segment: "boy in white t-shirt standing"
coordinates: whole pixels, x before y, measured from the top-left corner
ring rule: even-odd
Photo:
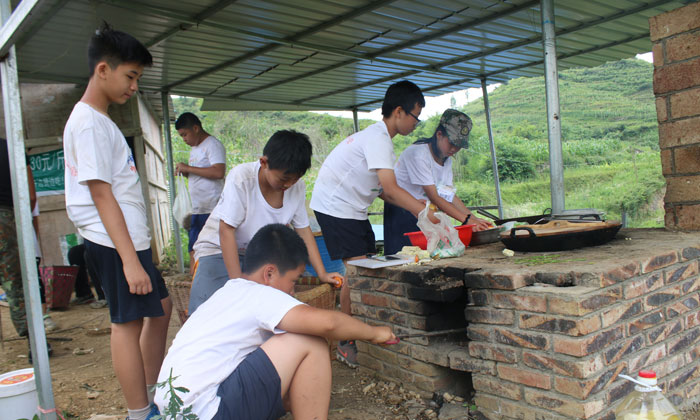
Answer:
[[[192,205],[192,213],[190,222],[188,248],[190,255],[190,274],[192,274],[194,265],[193,254],[193,247],[201,230],[218,201],[223,189],[226,165],[226,153],[223,144],[216,138],[204,130],[198,117],[192,113],[187,112],[180,115],[175,123],[175,127],[185,143],[191,147],[188,164],[182,163],[177,163],[175,169],[176,174],[185,175],[189,180],[189,189]]]
[[[90,77],[85,93],[75,106],[64,128],[65,197],[68,216],[84,239],[89,262],[100,279],[110,310],[112,363],[127,404],[129,420],[143,420],[158,415],[157,407],[152,404],[153,395],[149,390],[155,383],[164,356],[167,331],[172,305],[162,278],[152,261],[145,203],[133,155],[117,125],[108,116],[109,104],[125,104],[136,92],[145,66],[152,65],[152,57],[146,48],[136,39],[105,24],[91,39],[88,50]]]
[[[473,231],[480,231],[492,227],[488,221],[474,216],[457,195],[453,181],[452,158],[460,149],[468,147],[469,137],[473,121],[465,114],[452,108],[444,111],[432,137],[420,139],[405,149],[399,158],[395,168],[397,184],[419,200],[428,200],[440,210],[463,224],[474,224]],[[403,246],[410,245],[410,241],[403,234],[420,230],[417,225],[417,219],[412,213],[385,201],[384,210],[384,248],[386,254],[393,254],[400,251]]]
[[[245,268],[241,276],[229,280],[188,319],[176,336],[163,363],[158,380],[161,384],[172,379],[172,387],[187,388],[188,392],[177,391],[177,397],[181,398],[183,408],[188,408],[201,420],[230,420],[277,419],[290,409],[295,419],[328,419],[332,374],[327,342],[320,337],[335,339],[361,339],[377,344],[393,341],[395,337],[390,328],[383,326],[371,326],[337,311],[325,310],[306,305],[291,296],[295,282],[303,273],[308,257],[304,242],[291,228],[278,224],[270,224],[259,229],[249,243],[245,258]],[[155,401],[163,409],[170,401],[167,386],[157,389]]]
[[[401,207],[416,215],[426,206],[397,185],[394,173],[395,157],[392,140],[396,134],[409,135],[420,121],[418,117],[426,103],[420,88],[410,81],[401,81],[391,85],[386,92],[382,107],[383,120],[349,136],[334,148],[325,160],[319,172],[314,188],[310,204],[315,213],[331,258],[346,261],[363,257],[367,254],[376,252],[374,235],[368,217],[368,208],[377,197]],[[338,343],[337,354],[339,359],[352,367],[357,367],[357,350],[353,341]],[[340,296],[341,310],[347,314],[351,314],[349,289],[344,283]],[[437,222],[430,212],[431,221]]]
[[[291,130],[280,130],[272,135],[263,149],[263,156],[257,161],[238,165],[231,170],[227,177],[221,198],[205,225],[194,247],[197,266],[190,295],[189,310],[190,315],[229,279],[238,278],[245,267],[241,267],[242,258],[251,239],[260,228],[271,223],[290,224],[302,238],[309,252],[311,263],[321,281],[335,285],[344,279],[340,274],[326,272],[314,237],[310,228],[305,205],[305,183],[300,180],[311,165],[312,146],[307,135]]]

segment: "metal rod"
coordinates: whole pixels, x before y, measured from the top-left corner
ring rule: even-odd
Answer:
[[[353,111],[353,119],[354,133],[359,132],[359,127],[358,112],[357,108],[353,108],[352,113]]]
[[[30,350],[33,356],[34,372],[37,386],[39,405],[42,409],[41,418],[45,420],[56,420],[56,412],[51,380],[49,359],[42,314],[42,310],[36,265],[34,238],[26,163],[20,91],[17,70],[16,48],[12,44],[0,65],[5,122],[9,156],[11,167],[11,182],[13,194],[14,213],[24,295],[30,341]],[[0,19],[4,26],[10,18],[11,14],[10,0],[1,0],[0,5]]]
[[[423,337],[430,337],[434,336],[445,335],[453,333],[459,333],[461,332],[466,334],[466,327],[462,328],[454,329],[435,331],[422,333],[400,335],[395,336],[400,339],[412,338]]]
[[[494,183],[497,200],[497,204],[499,217],[501,220],[503,217],[502,201],[496,153],[495,145],[493,137],[489,104],[486,79],[482,77],[481,83],[484,105],[485,115],[489,140],[492,164]]]
[[[178,269],[180,273],[184,273],[184,263],[178,223],[175,219],[173,213],[173,205],[176,193],[171,136],[169,110],[169,91],[161,91],[162,104],[163,124],[164,135],[166,144],[166,152],[168,180],[169,214],[173,238],[176,254]],[[190,265],[194,263],[190,260]]]
[[[559,103],[558,80],[553,0],[542,0],[541,11],[545,73],[546,100],[550,164],[550,183],[552,210],[553,214],[561,213],[565,208],[561,128],[560,107]]]

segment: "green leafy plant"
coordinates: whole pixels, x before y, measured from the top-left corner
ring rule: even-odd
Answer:
[[[177,387],[173,386],[173,381],[179,377],[172,377],[172,367],[169,376],[165,381],[157,383],[153,388],[161,388],[166,389],[165,396],[168,403],[161,415],[154,417],[154,420],[178,420],[182,419],[189,420],[199,420],[198,416],[192,412],[192,406],[183,407],[184,403],[181,397],[177,395],[178,392],[183,394],[190,392],[188,388],[184,387]]]

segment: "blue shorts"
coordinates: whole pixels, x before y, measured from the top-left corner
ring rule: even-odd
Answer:
[[[153,291],[145,295],[138,295],[130,293],[128,284],[125,277],[121,259],[116,249],[104,246],[85,240],[85,248],[88,259],[87,263],[91,265],[94,271],[99,278],[108,304],[112,323],[124,323],[148,317],[159,317],[164,315],[161,300],[169,296],[168,292],[161,274],[153,264],[151,249],[136,252],[141,264],[151,280]]]
[[[199,258],[191,289],[188,310],[189,315],[192,315],[196,309],[213,295],[217,291],[230,279],[223,258],[223,254],[216,254]],[[239,259],[242,270],[244,266],[243,261],[244,257],[239,254]]]
[[[278,373],[267,355],[261,348],[257,348],[242,361],[230,376],[220,384],[217,393],[220,398],[219,408],[212,420],[269,420],[281,418],[286,412],[283,406],[281,391],[281,381]]]
[[[196,241],[210,214],[192,214],[190,227],[188,231],[188,238],[189,236],[188,245],[188,251],[191,252]]]
[[[324,240],[330,256],[332,260],[364,256],[368,253],[376,253],[375,237],[369,220],[360,220],[339,218],[315,211],[314,212],[321,228]]]

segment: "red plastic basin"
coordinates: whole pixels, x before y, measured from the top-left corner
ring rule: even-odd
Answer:
[[[428,249],[427,248],[427,240],[424,234],[420,230],[415,232],[409,232],[404,234],[404,236],[407,236],[411,242],[412,246],[417,246],[424,250]],[[458,232],[460,239],[465,246],[468,247],[471,240],[474,224],[469,224],[461,226],[455,226]]]

